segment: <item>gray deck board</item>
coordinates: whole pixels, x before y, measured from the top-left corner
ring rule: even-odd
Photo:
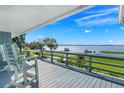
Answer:
[[[63,83],[66,84],[73,76],[74,77],[75,72],[69,72],[71,73],[67,73],[67,75],[64,75],[63,78],[62,77],[59,81],[58,79],[56,83],[54,83],[53,87],[62,87]],[[65,83],[65,82],[66,82],[66,83]]]
[[[82,75],[80,74],[81,75],[76,75],[76,76],[69,80],[69,81],[65,86],[64,84],[63,89],[64,87],[69,88],[75,83],[76,83],[76,81],[80,78],[81,78]]]
[[[117,88],[124,88],[124,86],[120,85],[117,84]]]
[[[112,83],[112,88],[117,88],[117,84]]]
[[[89,88],[93,88],[95,85],[97,81],[97,77],[96,79],[95,77],[88,87]]]
[[[73,87],[77,87],[80,83],[81,82],[85,79],[87,75],[82,75],[80,79],[79,79],[71,86],[69,87],[75,88]]]
[[[107,81],[103,80],[102,79],[100,87],[102,88],[106,88],[106,85]]]
[[[112,83],[110,82],[106,82],[106,88],[111,88],[112,87]]]
[[[81,88],[82,87],[84,86],[90,77],[91,76],[86,76],[86,77],[77,87]]]
[[[95,88],[99,88],[101,85],[102,80],[101,79],[97,79],[97,81],[94,87]]]
[[[74,76],[73,75],[72,73],[67,73],[65,74],[53,81],[51,83],[48,87],[54,87],[54,88],[58,87],[63,83],[60,81],[64,81],[64,79],[70,76]]]
[[[91,84],[89,83],[93,83],[92,82],[94,78],[95,77],[90,77],[84,85],[83,87],[86,88]]]
[[[53,73],[49,73],[51,74],[47,76],[42,78],[43,79],[39,81],[42,81],[40,82],[41,84],[44,83],[48,84],[49,82],[55,80],[56,79],[63,74],[66,73],[66,69],[65,71],[63,70],[59,71],[61,72]]]
[[[102,79],[91,76],[81,73],[68,69],[52,64],[45,62],[41,61],[40,60],[38,65],[39,67],[39,83],[40,87],[45,88],[77,88],[75,87],[80,88],[124,88],[124,86],[120,85],[114,83],[109,81],[103,80]]]
[[[73,72],[71,76],[64,78],[63,81],[61,81],[58,87],[66,87],[68,85],[66,84],[70,84],[68,83],[72,81],[78,76],[77,73]]]
[[[55,78],[47,79],[47,83],[45,82],[46,84],[43,85],[43,87],[52,87],[52,85],[55,85],[55,83],[57,84],[57,83],[59,83],[59,82],[63,77],[67,78],[66,75],[68,75],[68,72],[65,72],[65,73],[59,75],[59,76],[55,77]],[[53,87],[54,87],[54,86]]]

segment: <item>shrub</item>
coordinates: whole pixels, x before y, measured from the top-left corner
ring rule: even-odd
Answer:
[[[63,63],[64,63],[64,58],[63,57],[59,57],[58,59],[57,57],[57,61]]]
[[[35,52],[35,54],[40,56],[41,53],[39,52]]]

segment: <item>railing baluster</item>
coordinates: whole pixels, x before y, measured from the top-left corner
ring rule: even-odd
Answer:
[[[51,62],[53,62],[53,51],[51,51]]]
[[[68,54],[66,54],[66,66],[68,66]]]
[[[43,60],[43,50],[41,50],[41,56],[42,58],[41,59]]]
[[[89,56],[89,64],[88,71],[91,72],[92,72],[92,58],[93,57]]]
[[[79,54],[78,57],[78,66],[81,67],[81,59]]]

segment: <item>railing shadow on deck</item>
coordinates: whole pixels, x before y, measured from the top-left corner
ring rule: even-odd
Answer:
[[[92,65],[94,64],[98,64],[106,66],[120,68],[120,69],[124,69],[124,65],[113,64],[111,63],[102,62],[94,61],[93,58],[98,58],[107,59],[114,60],[123,61],[124,63],[124,58],[118,57],[109,56],[105,56],[90,54],[86,54],[72,53],[66,52],[50,51],[42,51],[41,55],[39,56],[41,56],[41,60],[57,65],[73,70],[83,73],[99,78],[101,78],[105,80],[111,81],[118,84],[124,85],[124,79],[122,78],[117,77],[105,74],[106,73],[102,73],[94,71],[94,69],[97,70],[107,72],[115,75],[119,75],[123,77],[124,77],[124,73],[116,71],[105,69],[107,68],[96,67]],[[76,62],[69,62],[72,60],[76,60]],[[76,56],[78,57],[70,57],[70,55]],[[58,57],[60,59],[58,60]],[[83,59],[84,63],[82,61]],[[46,57],[48,58],[43,58]],[[59,61],[60,61],[61,62],[57,62]]]

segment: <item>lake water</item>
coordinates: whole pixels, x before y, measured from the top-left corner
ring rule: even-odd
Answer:
[[[100,53],[100,51],[113,51],[118,52],[116,51],[120,52],[124,52],[124,45],[122,46],[123,45],[119,46],[120,45],[112,46],[106,46],[108,45],[104,46],[100,46],[96,45],[97,46],[93,46],[87,45],[89,46],[84,45],[86,46],[59,46],[57,50],[58,51],[63,51],[65,47],[66,48],[68,48],[72,51],[69,52],[82,52],[87,49],[91,51],[96,51],[96,53]]]

